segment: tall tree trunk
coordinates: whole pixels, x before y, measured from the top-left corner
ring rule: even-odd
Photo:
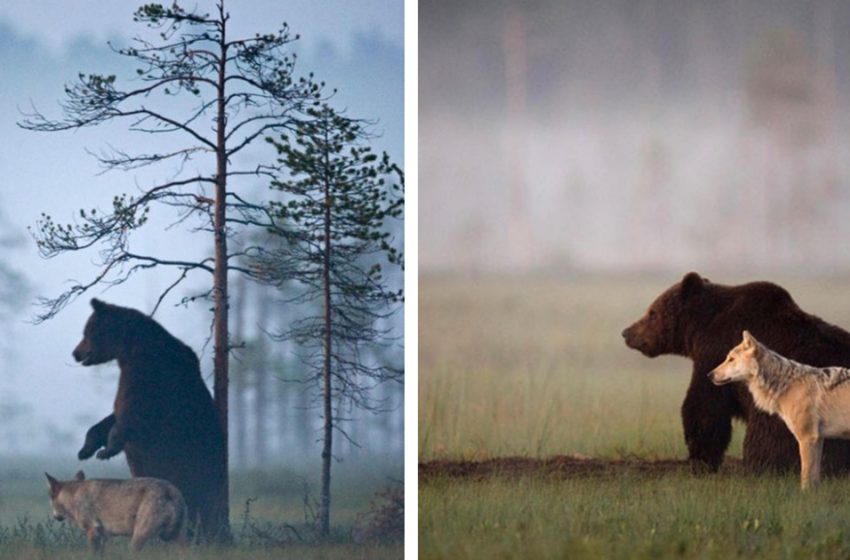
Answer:
[[[224,456],[219,459],[223,462],[221,475],[223,479],[220,498],[220,509],[215,516],[220,527],[210,528],[214,533],[222,535],[229,533],[228,430],[228,369],[229,351],[228,328],[228,296],[226,212],[227,158],[226,149],[226,123],[225,84],[227,51],[226,40],[226,19],[222,2],[219,6],[222,24],[219,47],[221,52],[218,71],[216,145],[216,153],[217,167],[215,189],[215,201],[213,218],[214,236],[214,256],[215,262],[212,294],[214,301],[214,398],[224,439]]]
[[[332,350],[330,269],[331,263],[331,204],[330,181],[326,176],[324,188],[324,235],[323,276],[324,334],[323,391],[324,428],[322,458],[322,477],[320,523],[320,531],[322,536],[328,536],[330,523],[330,494],[333,423],[331,393],[331,354]],[[326,169],[328,164],[326,153]]]

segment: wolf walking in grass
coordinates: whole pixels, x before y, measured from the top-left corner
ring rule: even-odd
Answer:
[[[187,512],[184,500],[178,489],[167,481],[153,478],[113,479],[98,479],[86,480],[83,472],[79,471],[72,481],[59,481],[46,473],[54,518],[59,521],[68,519],[87,532],[89,542],[96,551],[102,551],[106,538],[113,535],[130,536],[130,548],[139,551],[149,539],[157,536],[166,541],[175,541],[184,546],[187,542],[186,526]]]
[[[786,358],[764,346],[745,329],[742,342],[730,351],[725,361],[708,374],[715,386],[745,380],[757,407],[770,414],[778,414],[798,441],[801,464],[801,488],[806,489],[819,482],[824,438],[850,439],[850,369],[841,367],[827,367],[821,368],[805,365]]]

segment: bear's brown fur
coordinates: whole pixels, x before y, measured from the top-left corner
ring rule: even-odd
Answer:
[[[97,451],[98,459],[107,459],[124,451],[132,476],[162,478],[172,483],[184,494],[191,524],[200,522],[201,535],[215,538],[227,528],[226,495],[226,460],[223,431],[211,396],[201,377],[198,358],[192,350],[149,317],[136,310],[109,304],[93,299],[91,303],[94,311],[86,323],[82,340],[73,352],[73,357],[84,366],[106,363],[114,359],[118,361],[120,375],[113,413],[89,429],[84,445],[78,455],[80,460],[89,458]]]
[[[786,357],[815,367],[838,366],[850,367],[850,333],[801,310],[784,288],[770,282],[756,282],[734,286],[715,284],[692,272],[659,296],[650,306],[646,315],[622,332],[627,345],[650,357],[666,354],[684,355],[693,361],[692,378],[681,410],[685,437],[690,459],[695,469],[717,471],[731,438],[733,417],[746,422],[743,456],[745,465],[754,470],[799,470],[799,456],[796,441],[779,417],[768,415],[756,409],[749,391],[742,383],[718,387],[713,385],[706,375],[724,360],[729,350],[740,342],[743,330],[748,330],[767,346]],[[824,469],[830,472],[847,471],[850,466],[850,440],[827,440],[824,449]]]

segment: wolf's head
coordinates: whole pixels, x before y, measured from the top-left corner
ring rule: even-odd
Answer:
[[[63,521],[69,514],[69,502],[70,494],[67,490],[66,487],[69,482],[79,482],[85,480],[85,476],[83,471],[78,471],[73,481],[59,481],[47,473],[45,473],[48,482],[49,494],[51,501],[53,512],[53,518],[58,521]]]
[[[759,370],[758,358],[759,344],[749,331],[743,330],[743,341],[733,348],[727,356],[726,360],[709,373],[709,377],[715,385],[723,385],[731,382],[747,380],[757,375]]]

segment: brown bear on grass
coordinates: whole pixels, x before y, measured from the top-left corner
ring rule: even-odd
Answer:
[[[850,333],[845,331],[801,310],[784,288],[768,282],[756,282],[735,286],[715,284],[692,272],[659,296],[650,306],[646,315],[622,332],[627,345],[650,357],[666,354],[684,355],[693,361],[692,377],[681,411],[689,457],[695,469],[717,471],[731,439],[733,417],[747,423],[743,453],[744,464],[752,470],[799,470],[799,455],[796,441],[778,416],[770,416],[757,410],[745,385],[735,384],[719,387],[713,385],[706,375],[724,360],[729,350],[740,342],[743,330],[748,330],[760,341],[783,356],[815,367],[838,366],[850,367]],[[824,469],[833,473],[850,469],[850,440],[826,440],[824,448]]]
[[[80,460],[89,459],[96,451],[98,459],[107,459],[124,451],[132,476],[161,478],[173,483],[185,496],[191,524],[199,522],[201,534],[208,538],[221,537],[227,526],[226,492],[226,460],[223,432],[210,394],[201,377],[198,358],[192,350],[152,319],[136,310],[109,304],[93,299],[91,303],[94,311],[86,323],[82,340],[73,352],[73,357],[84,366],[100,364],[116,359],[120,368],[119,384],[114,404],[114,412],[90,428],[78,456]]]

